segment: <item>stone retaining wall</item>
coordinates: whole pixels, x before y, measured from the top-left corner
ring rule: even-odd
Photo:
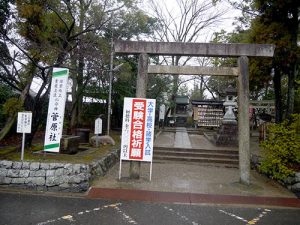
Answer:
[[[296,173],[295,174],[293,177],[289,177],[282,182],[280,181],[279,183],[287,188],[292,191],[300,194],[300,172]],[[258,168],[258,167],[260,164],[261,157],[257,156],[258,155],[251,154],[251,164],[253,168]]]
[[[290,190],[294,192],[296,192],[300,193],[300,172],[296,173],[295,174],[293,177],[289,177],[284,181],[284,185]]]
[[[102,158],[90,164],[81,164],[59,163],[30,162],[10,161],[4,160],[0,162],[0,186],[7,186],[30,189],[45,191],[56,191],[79,192],[83,192],[89,189],[89,182],[92,177],[96,175],[100,176],[104,176],[107,171],[117,162],[119,155],[119,151],[117,150],[108,154]]]
[[[104,176],[113,165],[119,160],[120,150],[116,150],[116,151],[110,153],[104,157],[90,164],[90,174],[92,177],[97,176]]]

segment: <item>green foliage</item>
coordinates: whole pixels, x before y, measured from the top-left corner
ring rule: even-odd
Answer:
[[[225,89],[230,85],[232,85],[234,87],[238,86],[237,85],[237,80],[236,78],[232,78],[228,76],[211,76],[208,81],[207,85],[209,86],[210,90],[216,94],[217,94],[218,98],[223,98],[226,96]]]
[[[153,75],[149,75],[148,77],[148,81],[147,96],[149,96],[151,98],[155,98],[158,104],[164,103],[164,93],[168,92],[170,89],[170,88],[169,84],[171,83],[171,79],[169,76]]]
[[[215,32],[213,38],[212,43],[237,43],[242,42],[243,38],[243,33],[228,33],[224,30],[219,31],[221,32]],[[238,61],[234,58],[228,58],[214,57],[216,58],[212,58],[212,64],[215,66],[227,66],[229,67],[236,66],[237,62]]]
[[[295,107],[294,112],[296,113],[300,113],[300,74],[299,76],[298,74],[299,78],[297,80],[296,78],[296,83],[295,98]]]
[[[270,82],[272,79],[271,75],[272,63],[272,58],[250,58],[249,65],[249,87],[251,92],[250,94],[252,98],[256,99],[260,96],[268,93],[262,92],[263,88],[269,87]],[[254,25],[252,30],[240,30],[237,32],[227,33],[226,31],[222,30],[219,32],[214,33],[214,36],[212,42],[215,43],[252,43],[254,42],[259,43],[263,41],[259,40],[254,40],[255,36],[253,35]],[[224,78],[215,76],[216,77],[210,76],[208,84],[213,92],[217,93],[221,92],[215,87],[220,86],[222,91],[223,86],[228,86],[229,84],[234,82],[233,79]],[[212,60],[213,65],[216,66],[237,67],[237,60],[234,58],[223,58],[217,57]],[[262,28],[255,28],[264,31]],[[270,98],[272,99],[275,97],[271,96]],[[261,96],[264,98],[266,96]]]
[[[9,86],[5,84],[0,81],[0,107],[5,103],[8,98],[12,96],[12,90]]]
[[[3,37],[7,32],[7,26],[8,28],[7,22],[10,15],[10,4],[11,0],[1,0],[0,3],[0,60],[4,62],[5,64],[9,64],[9,51],[7,45],[8,44],[4,41]]]
[[[56,1],[29,1],[31,2],[17,0],[16,4],[19,16],[25,21],[17,24],[19,33],[28,43],[26,48],[28,52],[33,57],[37,60],[40,60],[47,63],[52,63],[56,56],[58,49],[62,49],[63,41],[66,37],[67,30],[65,25],[69,25],[69,18],[63,14],[60,15],[66,20],[63,23],[54,12],[50,11],[50,8],[60,7]]]
[[[180,86],[178,91],[178,95],[181,96],[189,95],[189,89],[187,84],[186,83]]]
[[[129,40],[129,39],[134,38],[135,38],[139,39],[142,34],[147,35],[152,34],[156,24],[156,19],[147,15],[141,10],[134,10],[129,12],[124,10],[125,11],[121,11],[119,17],[122,19],[115,20],[115,28],[116,26],[115,35],[116,37]]]
[[[14,115],[18,112],[23,110],[22,102],[17,98],[16,97],[12,97],[7,100],[3,106],[3,113],[9,116],[13,116]]]
[[[277,45],[276,46],[272,63],[268,63],[267,67],[274,69],[274,80],[275,100],[277,105],[276,110],[276,121],[280,121],[282,113],[287,117],[294,112],[294,96],[295,98],[294,87],[297,68],[296,68],[299,63],[300,49],[297,42],[299,31],[299,13],[300,1],[290,0],[283,1],[265,0],[253,0],[255,9],[257,10],[258,16],[252,20],[251,25],[249,40],[252,43],[264,44],[265,43]],[[286,107],[282,107],[283,103],[282,98],[284,96],[280,89],[285,87],[281,82],[281,78],[286,76],[288,77],[287,90],[289,91],[285,94],[287,100]],[[263,74],[264,70],[257,74],[264,76],[268,76],[269,73]]]
[[[268,139],[261,144],[263,151],[263,159],[261,164],[259,168],[261,172],[262,172],[277,180],[282,180],[291,175],[295,172],[293,169],[293,165],[300,163],[300,114],[294,114],[289,121],[286,120],[279,124],[273,124],[268,127]]]
[[[193,100],[198,100],[205,99],[206,97],[204,93],[204,85],[203,83],[205,82],[201,82],[201,80],[199,85],[197,84],[195,84],[193,89],[191,91],[190,99]]]
[[[0,82],[0,91],[1,89],[0,94],[0,128],[5,122],[6,116],[4,114],[3,110],[4,104],[8,98],[10,98],[12,96],[12,92],[11,88],[7,85],[4,84]]]
[[[43,142],[38,140],[33,144],[31,148],[25,148],[24,157],[25,161],[48,162],[53,162],[76,163],[89,163],[96,159],[99,159],[106,155],[120,146],[120,133],[118,132],[112,131],[110,134],[116,142],[115,146],[108,145],[104,145],[99,148],[91,148],[84,151],[80,152],[80,154],[71,154],[73,155],[66,154],[48,155],[40,154],[36,154],[36,151],[43,149]],[[1,148],[0,155],[0,160],[20,160],[20,152],[18,147],[11,145],[13,146],[5,146]],[[86,147],[85,145],[81,147]]]
[[[224,90],[230,85],[234,85],[232,86],[236,87],[236,78],[233,78],[229,76],[210,76],[208,80],[207,84],[211,92],[212,92],[218,96],[218,98],[226,96]],[[227,33],[226,31],[222,30],[219,32],[214,33],[214,37],[212,41],[212,43],[244,43],[248,34],[246,31],[241,31],[238,33],[233,32],[231,33]],[[212,59],[212,64],[217,67],[236,67],[237,65],[237,59],[235,58],[223,58],[217,57]]]
[[[4,26],[7,21],[7,20],[9,16],[9,10],[10,8],[9,3],[12,1],[8,0],[1,0],[0,3],[0,30],[1,34],[5,29]]]
[[[271,73],[272,65],[272,60],[269,58],[263,58],[265,59],[257,58],[250,58],[249,67],[249,88],[251,92],[251,98],[252,96],[255,100],[256,99],[260,96],[264,98],[265,100],[267,92],[263,92],[266,87],[267,87],[272,90],[272,87],[270,87],[270,82],[272,79]],[[274,96],[270,96],[270,99],[274,99]]]

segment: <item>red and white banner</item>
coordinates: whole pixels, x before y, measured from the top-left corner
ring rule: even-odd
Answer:
[[[153,157],[154,126],[155,118],[155,109],[156,99],[130,98],[124,98],[123,119],[122,130],[121,153],[121,160],[127,160],[146,161],[151,162]]]

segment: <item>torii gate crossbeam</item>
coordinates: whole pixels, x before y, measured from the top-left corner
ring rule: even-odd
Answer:
[[[237,67],[210,67],[190,66],[175,66],[155,65],[149,65],[148,68],[148,74],[156,74],[187,75],[200,75],[221,76],[238,76],[239,74],[239,68]]]
[[[209,43],[195,43],[187,42],[189,43],[179,42],[154,42],[132,41],[116,41],[114,44],[114,49],[116,53],[129,54],[139,54],[143,53],[151,55],[172,55],[189,56],[222,57],[238,57],[242,56],[257,57],[273,57],[275,46],[271,44],[239,44],[233,43],[229,44]]]

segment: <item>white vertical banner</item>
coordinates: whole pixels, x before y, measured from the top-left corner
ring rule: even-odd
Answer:
[[[67,95],[67,90],[68,78],[69,70],[65,68],[53,68],[50,96],[48,110],[47,123],[45,135],[44,151],[53,152],[59,152],[60,145],[60,141],[62,134],[65,108],[65,104]]]
[[[122,129],[122,136],[120,158],[122,160],[128,160],[143,161],[152,162],[153,154],[154,129],[155,115],[155,109],[156,99],[130,98],[124,98],[123,118]]]

